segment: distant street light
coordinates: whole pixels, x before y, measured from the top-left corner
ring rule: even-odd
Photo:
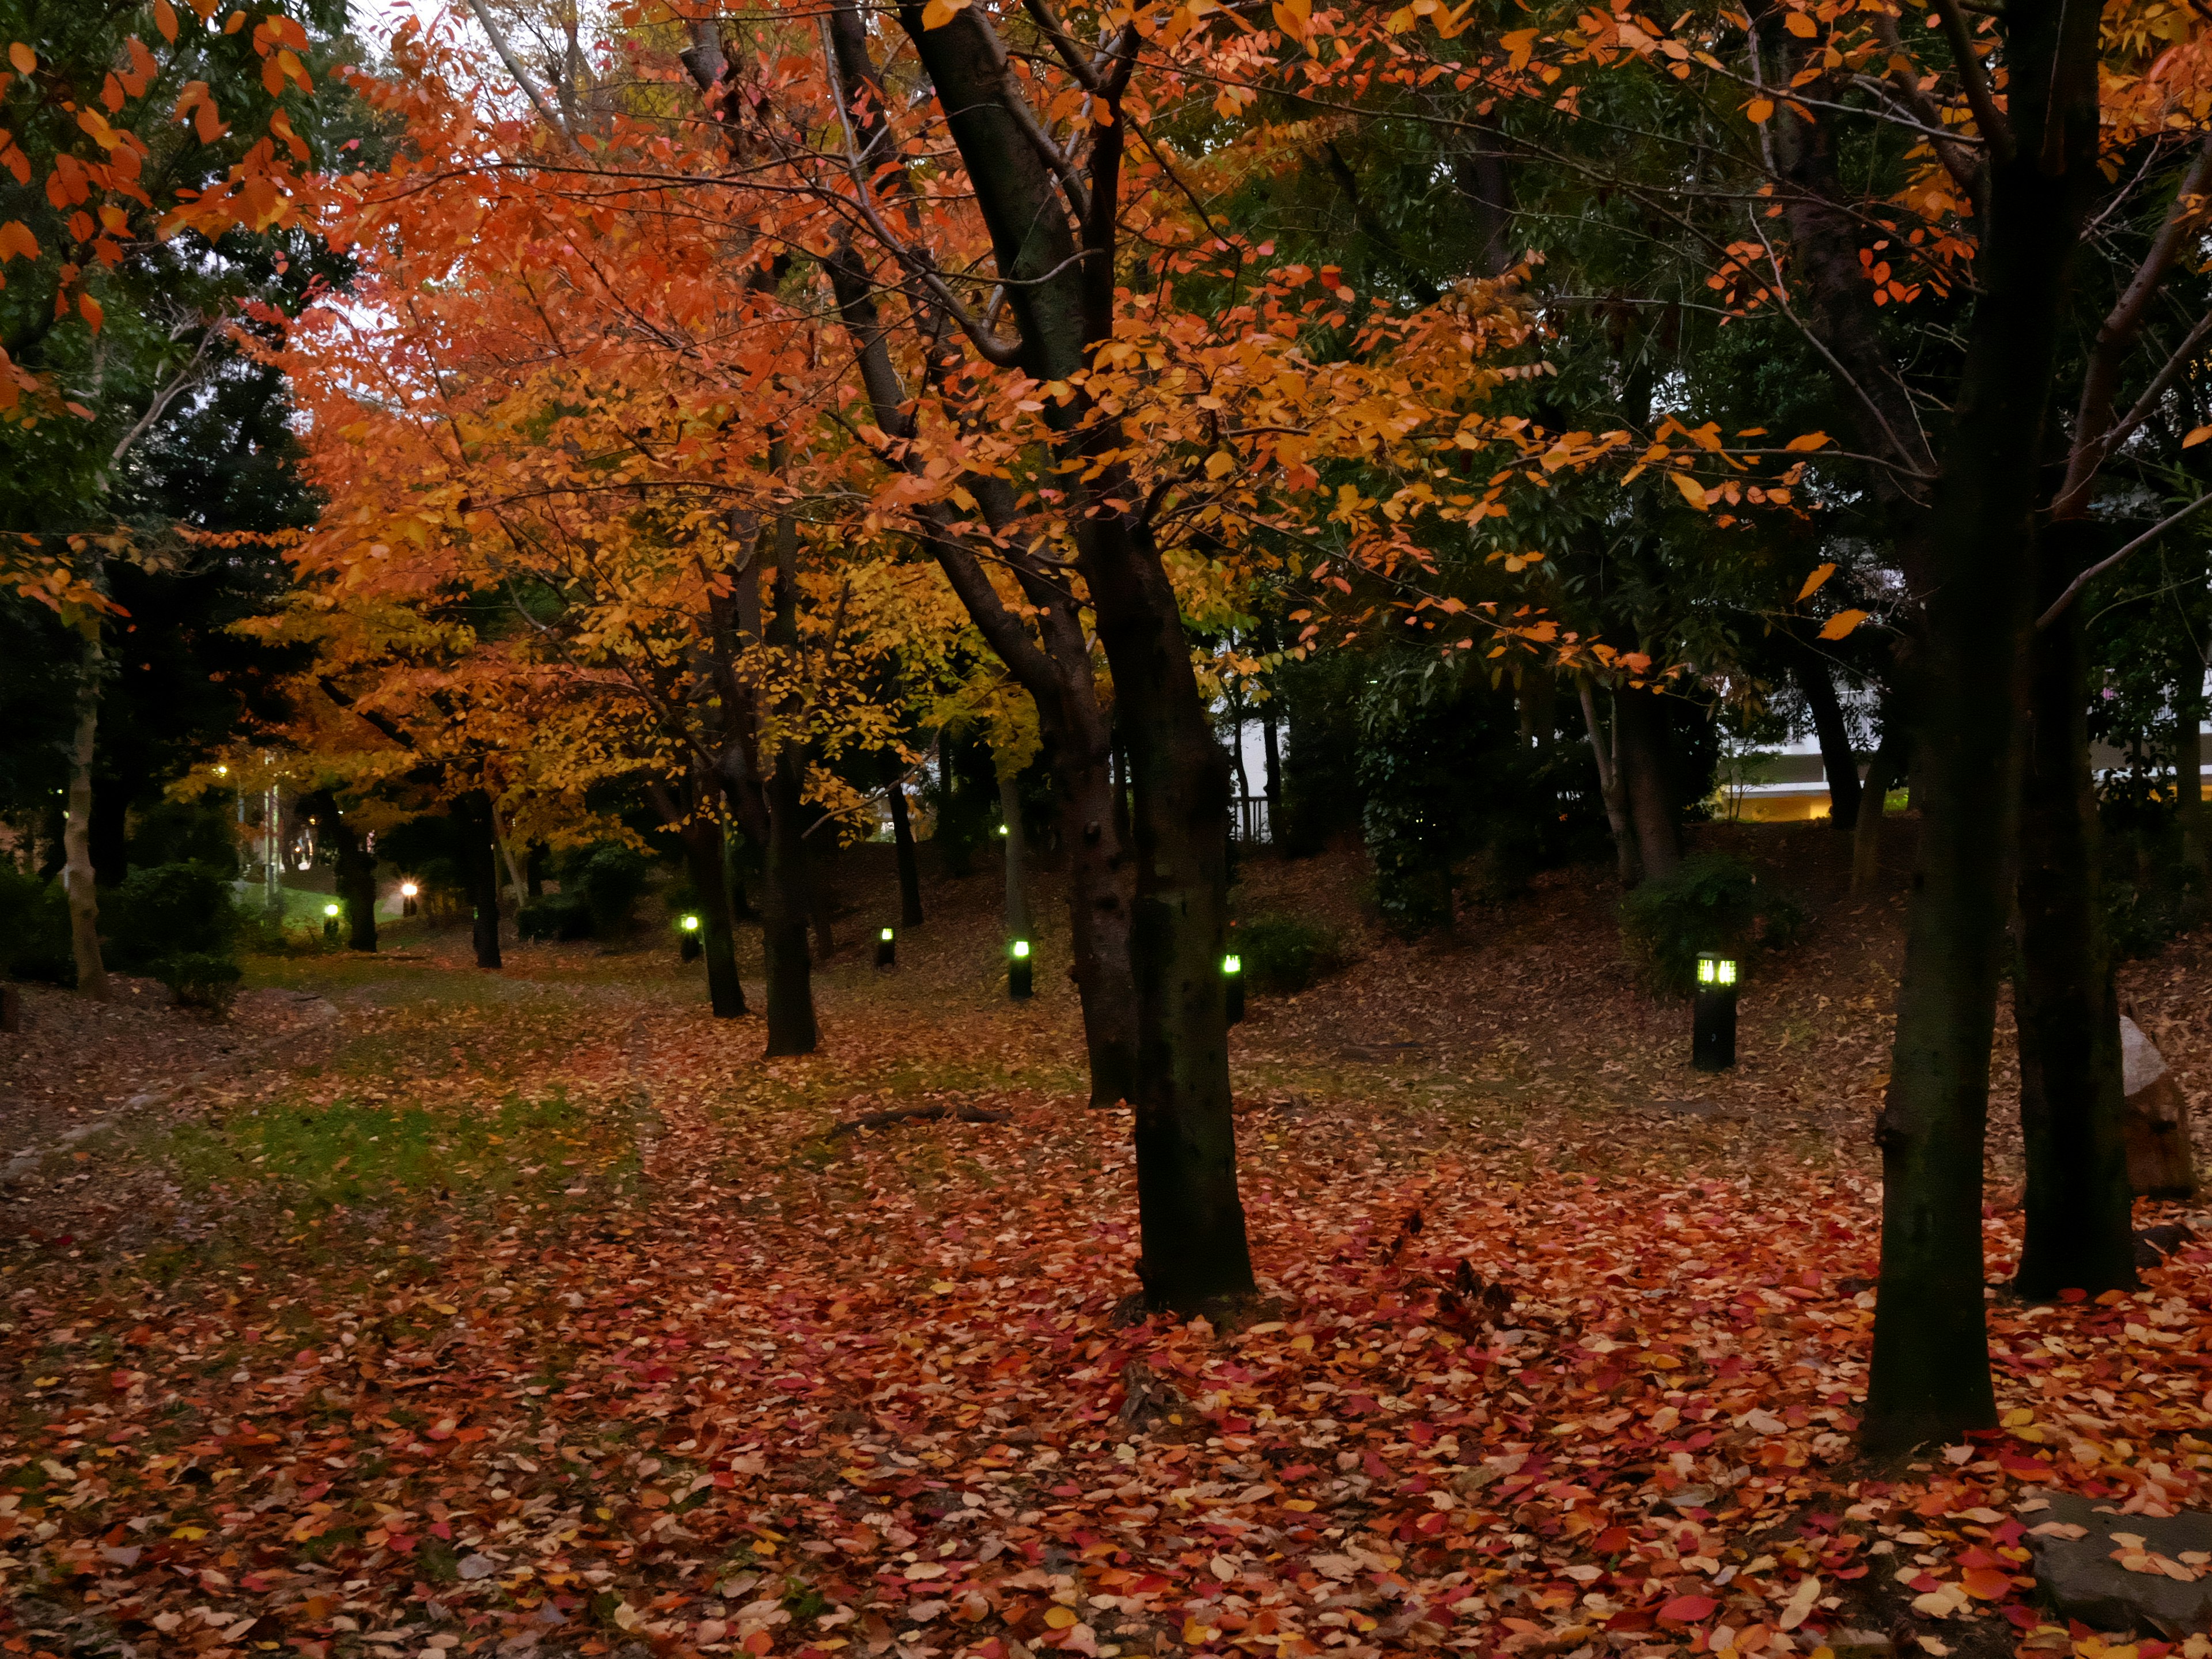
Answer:
[[[702,952],[699,934],[702,919],[698,915],[687,913],[680,918],[682,938],[679,953],[681,961],[688,963],[697,959]]]
[[[880,969],[895,966],[896,936],[894,928],[889,926],[880,927],[875,951],[874,965]]]
[[[1226,991],[1226,1024],[1232,1025],[1241,1023],[1245,1014],[1245,995],[1240,955],[1231,953],[1223,957],[1222,969]]]
[[[419,893],[418,884],[412,881],[402,882],[399,890],[403,900],[402,916],[412,916],[417,914],[416,900]]]
[[[1010,997],[1014,1000],[1027,1000],[1032,995],[1032,963],[1030,940],[1019,939],[1011,941],[1008,977]]]
[[[323,913],[325,917],[324,935],[326,940],[335,940],[338,938],[339,927],[338,920],[342,908],[336,902],[325,904]]]

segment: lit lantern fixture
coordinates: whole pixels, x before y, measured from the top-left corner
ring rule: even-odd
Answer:
[[[681,926],[686,933],[695,933],[699,930],[701,924],[701,918],[696,914],[687,914],[682,919]]]
[[[227,764],[218,764],[215,769],[216,775],[220,778],[228,777],[228,770]]]
[[[1006,836],[1009,832],[1008,826],[1003,823],[998,827],[997,833],[1001,836]]]
[[[1231,952],[1222,958],[1222,970],[1226,994],[1226,1024],[1232,1025],[1241,1023],[1244,1016],[1245,1006],[1244,982],[1243,979],[1241,957]]]
[[[1734,957],[1716,952],[1701,952],[1698,958],[1698,988],[1694,1002],[1692,1064],[1699,1071],[1719,1071],[1732,1068],[1735,1063],[1737,1012],[1738,963]]]
[[[402,916],[412,916],[418,913],[416,902],[420,890],[417,884],[412,881],[402,882],[399,890],[403,900]]]
[[[889,926],[880,927],[875,950],[874,965],[879,969],[895,966],[896,936],[894,928]]]
[[[680,917],[681,939],[679,951],[680,960],[687,963],[699,958],[702,950],[700,935],[702,919],[696,913],[688,913]]]
[[[325,903],[322,910],[325,917],[324,935],[326,939],[334,940],[338,937],[341,907],[336,902]]]
[[[1032,965],[1030,941],[1018,939],[1011,942],[1008,981],[1010,997],[1015,1000],[1026,1000],[1032,995]]]

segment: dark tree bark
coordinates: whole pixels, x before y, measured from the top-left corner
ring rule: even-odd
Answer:
[[[1595,690],[1587,675],[1577,679],[1579,700],[1600,784],[1601,795],[1616,853],[1618,878],[1625,890],[1634,884],[1640,873],[1636,840],[1629,813],[1626,787],[1622,776],[1618,743],[1609,742],[1599,708]],[[1608,693],[1608,699],[1618,704],[1613,694]],[[1613,729],[1618,732],[1617,716]]]
[[[2203,783],[2202,728],[2206,705],[2203,690],[2204,664],[2191,659],[2173,698],[2177,730],[2175,757],[2177,820],[2181,832],[2183,860],[2202,878],[2212,873],[2212,816],[2207,813]]]
[[[889,795],[889,807],[893,832],[901,903],[901,926],[905,928],[919,927],[924,922],[915,843],[911,827],[903,780],[894,783]]]
[[[1249,1297],[1255,1288],[1237,1179],[1220,955],[1225,934],[1228,766],[1199,691],[1176,597],[1136,490],[1106,452],[1115,440],[1080,395],[1049,408],[1057,457],[1071,480],[1077,559],[1112,674],[1134,787],[1135,888],[1129,949],[1137,994],[1135,1144],[1142,1241],[1141,1279],[1152,1305],[1188,1315]],[[975,190],[1019,339],[1019,367],[1037,380],[1077,381],[1094,346],[1112,336],[1118,191],[1126,118],[1092,129],[1080,198],[1065,195],[1030,131],[1035,125],[987,17],[969,8],[937,28],[925,28],[920,4],[902,3],[897,15],[930,79]],[[1134,61],[1135,34],[1122,30],[1097,74],[1102,108],[1113,113]]]
[[[1831,798],[1830,827],[1843,834],[1855,833],[1863,789],[1845,715],[1826,665],[1818,653],[1797,641],[1792,668],[1811,714]]]
[[[543,841],[532,841],[526,850],[525,873],[526,896],[532,900],[543,897],[543,885],[550,862],[550,848]]]
[[[1881,1277],[1863,1437],[1870,1451],[1889,1454],[1996,1422],[1986,1343],[1981,1211],[1990,1049],[2014,866],[2021,772],[2019,728],[2033,584],[2027,572],[2050,389],[2070,262],[2096,173],[2098,20],[2093,9],[2056,0],[2013,0],[2003,18],[2011,126],[1990,155],[1987,229],[1976,264],[1984,291],[1974,308],[1946,456],[1923,539],[1906,561],[1927,618],[1912,669],[1914,755],[1923,817],[1891,1074],[1877,1132],[1884,1172]]]
[[[1907,740],[1902,718],[1893,712],[1885,715],[1883,737],[1869,764],[1855,820],[1851,894],[1859,895],[1871,891],[1878,878],[1883,825],[1887,796],[1905,775]]]
[[[814,938],[815,962],[824,966],[831,960],[836,951],[834,893],[830,873],[836,854],[833,842],[818,842],[808,837],[806,884],[810,919]]]
[[[491,812],[488,798],[481,790],[465,792],[453,800],[452,813],[459,842],[466,896],[472,914],[472,939],[477,967],[496,970],[502,966],[499,933],[496,856],[492,840]]]
[[[1662,880],[1678,869],[1683,856],[1677,811],[1668,776],[1668,744],[1663,712],[1654,692],[1624,688],[1614,694],[1615,763],[1619,770],[1644,878]]]
[[[702,905],[702,952],[706,965],[711,1012],[715,1018],[738,1018],[748,1013],[734,951],[733,922],[726,878],[724,834],[720,823],[700,814],[682,831],[688,871]]]
[[[336,854],[336,888],[345,911],[349,950],[374,952],[379,948],[376,917],[376,859],[332,802],[325,820]]]
[[[2085,631],[2081,607],[2074,605],[2035,635],[2030,654],[2028,731],[2022,784],[2018,888],[2021,968],[2014,988],[2026,1165],[2025,1242],[2014,1285],[2025,1296],[2045,1299],[2069,1290],[2136,1289],[2118,994],[2100,890],[2099,826],[2089,758]],[[2039,540],[2040,605],[2053,599],[2089,560],[2093,531],[2075,519],[2046,526]]]
[[[768,823],[764,879],[763,930],[768,989],[768,1056],[811,1054],[818,1044],[807,942],[809,891],[803,750],[788,740],[777,748],[765,789]],[[773,612],[765,634],[769,644],[790,652],[798,649],[798,534],[795,519],[787,512],[778,514],[772,535],[775,563]]]
[[[1267,803],[1269,839],[1279,851],[1285,846],[1281,822],[1281,763],[1278,716],[1273,697],[1262,704],[1261,714],[1265,773],[1265,793]]]

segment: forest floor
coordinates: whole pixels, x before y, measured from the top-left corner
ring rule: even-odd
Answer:
[[[2212,1219],[2170,1205],[2138,1218],[2200,1227],[2129,1297],[2030,1307],[1991,1292],[2001,1428],[1899,1469],[1860,1466],[1851,1443],[1868,1357],[1880,1182],[1868,1132],[1885,1063],[1901,901],[1844,895],[1841,849],[1815,827],[1708,832],[1759,857],[1806,899],[1812,927],[1747,989],[1738,1070],[1692,1073],[1685,1014],[1641,997],[1620,967],[1601,872],[1565,872],[1433,943],[1398,944],[1362,918],[1350,860],[1247,863],[1243,906],[1330,917],[1352,943],[1350,966],[1297,997],[1258,998],[1232,1041],[1244,1197],[1266,1304],[1241,1328],[1116,1322],[1137,1254],[1127,1113],[1087,1109],[1062,922],[1045,901],[1034,1001],[1006,1001],[990,877],[933,882],[893,971],[871,969],[865,941],[895,892],[872,848],[840,867],[850,947],[819,974],[820,1053],[763,1062],[760,1020],[717,1023],[657,927],[636,948],[520,947],[498,975],[470,967],[464,933],[392,930],[385,953],[260,958],[238,1024],[206,1027],[137,999],[119,1012],[31,988],[22,1042],[0,1051],[0,1126],[15,1173],[0,1189],[0,1653],[371,1656],[949,1655],[1468,1652],[1570,1656],[2029,1653],[2158,1659],[2036,1613],[2022,1544],[2045,1486],[2087,1492],[2130,1514],[2212,1507]],[[2128,967],[2125,995],[2204,1115],[2212,1036],[2200,1000],[2212,937]],[[1987,1277],[2001,1284],[2018,1245],[2003,1109],[1992,1139]],[[863,1113],[936,1103],[1006,1114],[837,1132]]]

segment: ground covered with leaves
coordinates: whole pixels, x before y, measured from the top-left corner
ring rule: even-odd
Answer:
[[[1376,956],[1291,1004],[1256,1002],[1238,1042],[1244,1194],[1267,1302],[1237,1328],[1119,1319],[1137,1249],[1126,1115],[1083,1105],[1073,1011],[1047,933],[1036,1002],[1010,1006],[993,975],[987,905],[934,892],[946,921],[907,938],[892,974],[842,959],[823,975],[823,1051],[764,1064],[758,1021],[716,1024],[672,951],[518,951],[499,976],[464,967],[459,939],[418,940],[398,959],[264,963],[259,977],[334,1009],[283,1060],[108,1123],[8,1189],[0,1290],[0,1652],[35,1655],[831,1655],[1243,1654],[1817,1652],[2118,1653],[2121,1639],[2048,1622],[2034,1607],[2026,1543],[2045,1486],[2152,1516],[2205,1504],[2212,1460],[2212,1247],[2185,1236],[2133,1296],[2031,1307],[1991,1294],[2003,1426],[1902,1469],[1868,1470],[1852,1450],[1870,1330],[1878,1182],[1864,1138],[1855,1025],[1824,1054],[1817,1031],[1788,1079],[1766,1057],[1725,1085],[1799,1111],[1626,1111],[1613,1079],[1727,1104],[1679,1064],[1684,1034],[1563,1006],[1554,978],[1596,975],[1597,943],[1447,941],[1409,964],[1425,1035],[1345,1025],[1345,1007],[1389,1008]],[[2016,1216],[1994,1204],[1986,1225],[1993,1285],[2017,1249]],[[836,1126],[908,1104],[984,1109],[869,1128]]]

